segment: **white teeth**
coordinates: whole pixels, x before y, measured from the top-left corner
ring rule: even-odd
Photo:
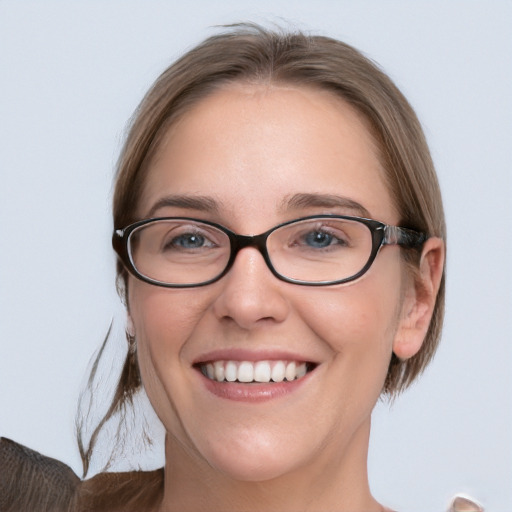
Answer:
[[[285,363],[282,361],[277,361],[272,369],[271,377],[274,382],[281,382],[284,380],[285,376]]]
[[[252,363],[248,362],[243,362],[239,365],[238,370],[238,381],[241,382],[248,383],[246,382],[251,382],[253,381],[254,373],[254,367]]]
[[[254,381],[264,383],[270,382],[271,378],[271,369],[269,361],[261,361],[257,362],[254,368]]]
[[[296,375],[296,366],[295,362],[291,362],[286,365],[285,374],[285,376],[286,380],[290,381],[295,379]]]
[[[221,382],[224,380],[225,376],[224,365],[222,361],[216,361],[214,364],[214,371],[215,375],[214,376],[217,381]]]
[[[210,379],[220,382],[226,381],[231,382],[237,381],[243,383],[259,382],[260,383],[291,381],[304,377],[307,372],[307,367],[306,363],[298,363],[294,361],[260,361],[256,362],[244,361],[222,361],[222,360],[205,364],[201,366],[203,374]]]
[[[225,366],[225,379],[229,382],[233,382],[238,379],[237,378],[237,367],[236,363],[232,361],[228,361]]]

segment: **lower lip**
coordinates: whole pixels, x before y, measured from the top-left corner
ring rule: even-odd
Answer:
[[[219,382],[208,378],[199,372],[200,375],[207,390],[218,397],[233,401],[257,403],[272,400],[292,393],[304,384],[309,379],[311,372],[300,378],[293,381],[285,381],[277,383],[250,383],[246,384],[237,382]]]

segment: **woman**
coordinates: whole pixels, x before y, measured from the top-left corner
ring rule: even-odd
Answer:
[[[114,402],[98,428],[126,406],[142,385],[166,430],[166,464],[163,472],[100,475],[80,483],[68,474],[68,491],[60,493],[61,509],[86,510],[230,511],[273,510],[387,510],[371,496],[366,467],[371,411],[382,393],[392,396],[406,388],[421,373],[435,352],[442,324],[444,293],[445,226],[439,187],[421,128],[410,106],[385,74],[353,48],[328,38],[270,32],[254,26],[240,26],[205,41],[165,71],[150,90],[137,111],[120,158],[114,198],[114,247],[118,255],[118,285],[128,311],[128,354]],[[97,433],[88,449],[82,449],[86,473]]]

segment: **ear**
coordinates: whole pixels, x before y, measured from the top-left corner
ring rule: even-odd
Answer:
[[[415,279],[409,278],[411,282],[407,284],[402,305],[401,317],[393,345],[393,351],[399,359],[405,360],[415,355],[420,349],[426,336],[432,316],[443,273],[445,257],[445,248],[444,243],[440,238],[434,237],[426,241],[423,248],[417,275]]]

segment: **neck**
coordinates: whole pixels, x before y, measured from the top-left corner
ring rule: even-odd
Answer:
[[[190,512],[200,510],[208,510],[212,512],[238,512],[242,510],[249,512],[265,510],[278,510],[282,512],[332,511],[341,512],[358,510],[379,511],[385,510],[371,496],[367,474],[367,459],[370,425],[369,418],[354,434],[346,445],[334,451],[331,445],[307,464],[285,474],[266,481],[241,481],[217,471],[192,450],[185,447],[168,434],[166,441],[166,457],[164,494],[160,512]]]

